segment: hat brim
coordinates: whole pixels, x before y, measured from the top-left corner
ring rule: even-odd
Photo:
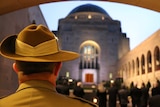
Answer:
[[[73,60],[79,57],[79,54],[74,52],[69,51],[61,50],[58,52],[54,54],[49,55],[32,57],[30,56],[23,56],[15,54],[15,41],[17,37],[17,35],[13,35],[13,36],[8,37],[2,41],[0,48],[1,55],[9,59],[22,61],[33,62],[62,62],[66,61]]]

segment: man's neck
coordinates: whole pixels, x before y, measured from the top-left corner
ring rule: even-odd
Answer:
[[[31,80],[45,80],[51,82],[55,87],[55,82],[53,78],[52,77],[53,74],[52,74],[48,72],[35,73],[27,75],[24,75],[23,72],[18,72],[19,84],[20,84],[26,81]]]

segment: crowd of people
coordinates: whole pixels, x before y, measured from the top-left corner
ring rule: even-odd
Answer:
[[[117,104],[121,107],[160,107],[160,83],[158,79],[156,83],[152,88],[150,82],[149,82],[146,84],[142,83],[140,88],[139,86],[138,88],[137,84],[135,84],[132,82],[130,87],[126,87],[125,85],[122,85],[121,88],[118,88],[115,84],[111,84],[111,85],[107,90],[104,85],[105,84],[100,83],[98,86],[97,90],[97,94],[99,101],[99,107],[116,107],[117,105]],[[131,106],[127,106],[130,104],[131,104]],[[120,103],[117,103],[118,102]]]
[[[96,91],[96,95],[98,100],[97,103],[99,106],[100,107],[160,107],[159,103],[158,105],[160,98],[160,83],[157,79],[157,82],[152,88],[150,82],[146,83],[148,84],[142,83],[140,88],[139,86],[138,88],[137,84],[131,83],[130,87],[125,87],[127,86],[123,85],[120,87],[113,83],[110,84],[110,87],[105,87],[105,82],[102,82],[97,85]],[[77,82],[73,88],[73,95],[77,97],[84,98],[85,93],[81,82]],[[66,88],[64,88],[65,85],[63,85],[63,88],[61,86],[61,90],[65,90]],[[64,94],[64,93],[59,92],[59,93]],[[58,84],[57,87],[59,87]],[[68,89],[69,92],[69,88],[66,89]],[[68,95],[67,93],[66,95]]]

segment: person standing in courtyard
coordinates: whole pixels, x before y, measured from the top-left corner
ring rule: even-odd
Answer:
[[[141,102],[141,97],[142,93],[140,88],[137,87],[137,83],[132,89],[131,87],[130,94],[132,101],[132,107],[141,107],[140,104],[141,104],[140,100]]]
[[[149,93],[149,88],[147,86],[146,87],[144,83],[142,83],[141,94],[142,92],[141,98],[141,102],[140,100],[141,104],[141,107],[147,107],[148,103],[149,95],[148,91]]]
[[[112,84],[111,82],[111,86],[108,90],[109,100],[109,107],[116,107],[118,94],[118,89],[113,82]]]
[[[16,92],[15,93],[5,97],[1,98],[0,99],[0,107],[96,107],[98,106],[88,101],[82,99],[65,96],[56,92],[56,80],[63,62],[73,60],[78,58],[79,54],[74,52],[62,50],[59,47],[58,42],[58,38],[46,27],[42,25],[37,25],[33,24],[26,27],[17,35],[13,35],[6,38],[1,42],[0,49],[0,54],[4,57],[10,59],[15,60],[15,63],[13,63],[13,68],[16,73],[17,73],[19,81],[19,86]]]
[[[96,94],[98,98],[98,103],[99,107],[107,107],[107,96],[106,87],[105,89],[104,85],[102,81],[99,85],[98,83],[97,92]]]
[[[120,104],[121,107],[127,107],[127,105],[129,102],[128,98],[129,94],[129,92],[127,88],[123,85],[121,89],[119,89],[118,94],[118,96]]]
[[[78,97],[83,98],[85,94],[84,90],[82,86],[82,82],[77,82],[77,83],[73,90],[73,94]]]
[[[68,83],[68,81],[67,80],[63,80],[62,83],[57,83],[56,85],[56,89],[58,93],[65,95],[70,95],[70,89]]]

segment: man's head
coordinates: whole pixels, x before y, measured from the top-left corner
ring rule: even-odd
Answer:
[[[60,70],[62,63],[60,62],[29,62],[19,61],[15,61],[17,62],[13,63],[13,67],[14,71],[18,74],[19,82],[20,83],[22,83],[28,80],[46,80],[50,82],[55,86],[56,86],[56,79]]]
[[[31,25],[30,25],[25,28],[17,35],[10,36],[5,39],[1,42],[0,49],[0,54],[5,57],[16,61],[15,65],[14,63],[13,66],[14,70],[23,73],[23,75],[42,74],[43,72],[53,74],[56,76],[61,66],[61,62],[67,61],[75,59],[79,57],[79,54],[74,52],[69,51],[61,50],[58,44],[58,38],[46,27],[42,25],[37,25],[33,24]],[[31,77],[35,77],[37,76],[33,76]]]
[[[77,86],[82,87],[82,82],[77,82]]]

